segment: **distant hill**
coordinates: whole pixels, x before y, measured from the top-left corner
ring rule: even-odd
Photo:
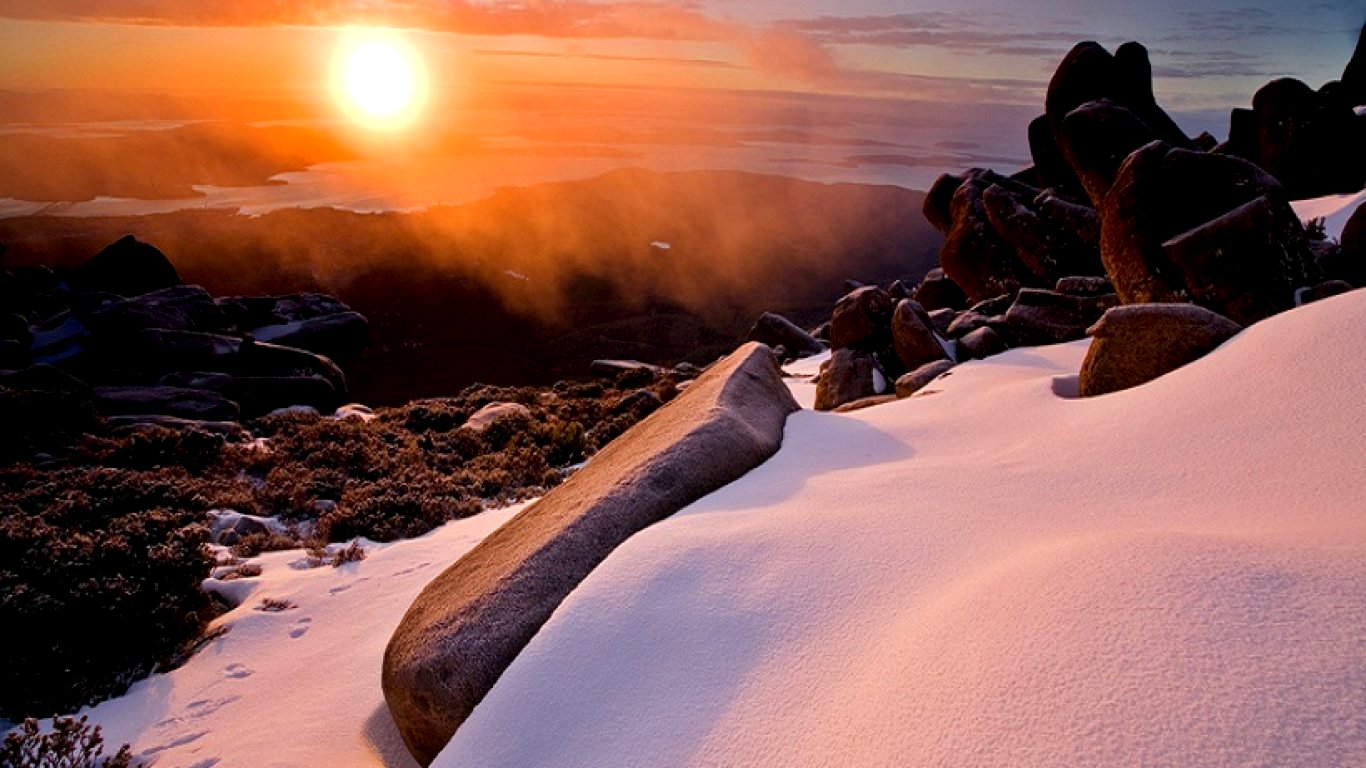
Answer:
[[[372,319],[373,343],[363,358],[351,365],[353,393],[362,401],[381,404],[450,393],[474,381],[513,384],[547,383],[569,375],[584,375],[592,358],[626,356],[654,362],[704,361],[731,349],[760,311],[774,309],[810,323],[827,314],[846,277],[868,282],[918,278],[935,265],[941,238],[921,217],[923,193],[898,187],[815,183],[780,177],[734,172],[661,173],[624,169],[583,181],[503,189],[485,201],[415,213],[360,214],[332,209],[284,210],[253,218],[222,211],[188,211],[145,217],[91,218],[26,217],[0,220],[0,241],[8,246],[6,268],[36,264],[75,265],[128,232],[165,250],[187,282],[200,283],[216,295],[324,290],[335,294]]]

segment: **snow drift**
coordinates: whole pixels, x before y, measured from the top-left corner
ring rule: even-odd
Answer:
[[[1138,388],[1084,401],[1058,397],[1085,354],[1086,343],[1018,350],[959,368],[915,398],[845,416],[803,412],[789,419],[784,447],[768,464],[625,543],[571,595],[456,734],[436,766],[819,765],[1057,765],[1312,766],[1366,764],[1366,357],[1366,292],[1358,291],[1261,322],[1197,363]],[[811,386],[793,384],[809,403]]]

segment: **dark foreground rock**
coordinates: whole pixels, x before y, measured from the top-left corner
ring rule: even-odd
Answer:
[[[1229,319],[1201,307],[1188,304],[1133,304],[1110,309],[1090,331],[1094,339],[1080,372],[1080,393],[1082,397],[1096,396],[1139,386],[1200,358],[1240,332],[1243,328]]]
[[[711,368],[679,397],[616,440],[556,490],[498,530],[425,588],[402,620],[385,651],[382,682],[387,703],[408,748],[422,765],[429,764],[507,667],[570,591],[616,547],[640,530],[668,516],[694,500],[734,480],[768,458],[779,448],[787,415],[797,410],[771,350],[752,342]]]
[[[821,353],[825,348],[816,338],[782,315],[766,311],[759,318],[749,333],[748,340],[766,344],[772,348],[783,347],[794,357],[802,357]]]

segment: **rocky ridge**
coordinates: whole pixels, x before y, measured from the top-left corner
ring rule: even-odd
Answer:
[[[1303,303],[1366,285],[1362,210],[1357,211],[1338,242],[1303,225],[1290,202],[1336,193],[1357,193],[1366,185],[1366,89],[1362,81],[1362,42],[1342,78],[1315,90],[1295,79],[1277,79],[1256,92],[1252,108],[1232,111],[1228,141],[1187,136],[1155,100],[1148,51],[1138,42],[1125,43],[1112,53],[1095,42],[1082,42],[1063,57],[1048,86],[1044,113],[1028,126],[1033,165],[1009,176],[982,167],[938,178],[926,198],[923,216],[946,236],[935,268],[916,286],[856,286],[835,305],[830,323],[816,331],[834,353],[820,374],[817,409],[833,410],[886,395],[910,396],[957,363],[993,355],[1010,348],[1098,338],[1081,378],[1080,394],[1093,395],[1140,384],[1204,354],[1241,328]],[[808,355],[810,346],[769,318],[757,325],[749,338],[783,344],[782,353]]]

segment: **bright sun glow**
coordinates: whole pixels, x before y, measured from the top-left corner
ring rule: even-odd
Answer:
[[[334,55],[332,73],[334,94],[348,115],[364,127],[379,130],[394,130],[410,126],[420,114],[427,98],[428,85],[425,66],[418,51],[399,34],[387,30],[353,29],[345,33]]]

